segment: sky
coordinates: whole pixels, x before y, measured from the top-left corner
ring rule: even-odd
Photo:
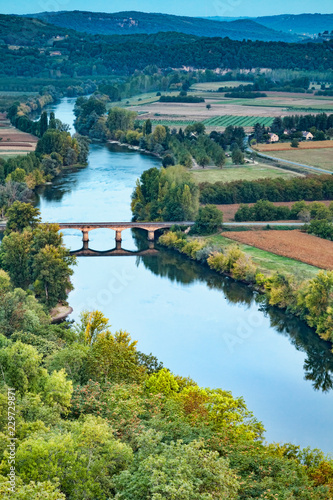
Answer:
[[[11,2],[0,0],[0,14],[24,14],[48,11],[71,10],[82,10],[100,12],[115,12],[129,10],[166,13],[170,14],[192,16],[218,16],[239,17],[244,16],[253,17],[266,15],[312,13],[333,13],[332,0],[319,0],[315,2],[311,0],[280,0],[276,2],[269,2],[265,0],[172,0],[165,1],[157,0],[29,0],[18,0]]]

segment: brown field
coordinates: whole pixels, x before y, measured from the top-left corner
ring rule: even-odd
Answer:
[[[234,221],[234,218],[235,214],[241,205],[242,204],[219,204],[221,205],[217,205],[217,208],[223,212],[223,220],[226,222],[230,222]],[[276,206],[286,206],[290,208],[296,202],[274,202],[275,207]],[[318,200],[319,202],[324,204],[328,206],[333,202],[329,200]],[[248,206],[252,206],[255,204],[253,203],[249,203]],[[313,202],[307,201],[306,200],[306,204],[312,203]]]
[[[283,143],[261,144],[257,144],[253,149],[264,152],[271,151],[291,151],[296,152],[303,149],[322,149],[333,148],[333,140],[328,140],[324,141],[308,141],[300,142],[298,148],[291,147],[290,142]]]
[[[222,233],[222,236],[278,255],[290,258],[324,269],[333,270],[333,242],[319,238],[315,236],[304,233],[298,230],[284,231],[274,230],[270,231],[260,230],[252,230],[241,232],[232,232]]]
[[[5,126],[0,128],[0,155],[6,155],[15,149],[15,151],[18,155],[21,152],[31,152],[35,151],[38,138],[30,134],[20,131],[14,127],[10,126],[6,120],[0,122]]]

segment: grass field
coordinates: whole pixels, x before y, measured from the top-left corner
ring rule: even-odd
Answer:
[[[298,148],[291,147],[291,140],[288,142],[281,142],[265,144],[258,144],[252,149],[256,149],[261,152],[282,151],[297,151],[306,149],[307,150],[311,150],[328,149],[333,148],[333,140],[315,141],[303,141],[299,142]]]
[[[228,167],[220,169],[216,168],[210,169],[193,170],[191,171],[197,183],[206,182],[212,183],[217,182],[228,182],[236,180],[254,180],[262,178],[288,178],[293,177],[296,175],[289,171],[268,166],[264,164],[258,164],[256,165],[250,165],[242,167]]]
[[[333,148],[306,149],[299,149],[294,148],[293,150],[283,151],[269,152],[270,156],[275,156],[282,159],[304,164],[305,165],[313,166],[329,170],[333,172]]]
[[[211,127],[217,126],[218,127],[226,127],[229,125],[247,127],[253,127],[256,123],[260,123],[262,125],[269,126],[273,123],[273,118],[269,117],[245,116],[240,116],[224,115],[222,116],[217,116],[207,119],[203,121],[204,125]]]
[[[238,243],[240,249],[246,252],[254,261],[258,266],[260,270],[266,274],[271,274],[277,271],[284,273],[292,274],[300,281],[313,278],[320,270],[319,268],[287,257],[280,256],[264,250],[251,246],[242,243]],[[216,235],[208,238],[211,243],[215,245],[219,245],[226,247],[233,245],[235,241],[220,235]]]

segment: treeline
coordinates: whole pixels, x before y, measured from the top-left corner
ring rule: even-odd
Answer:
[[[286,275],[278,272],[269,276],[262,273],[251,258],[235,244],[228,248],[212,246],[211,242],[204,239],[190,239],[185,235],[177,230],[166,233],[159,238],[160,243],[184,254],[190,258],[206,264],[212,269],[220,273],[230,275],[235,279],[251,285],[265,295],[267,304],[279,307],[299,317],[315,330],[320,337],[333,343],[332,317],[331,313],[333,305],[333,271],[320,271],[315,278],[300,283],[292,274]]]
[[[254,92],[240,91],[236,90],[232,92],[225,93],[225,97],[230,98],[237,98],[252,99],[264,97],[267,97],[267,94],[260,92]]]
[[[330,217],[328,221],[327,217],[320,220],[313,220],[307,225],[305,227],[306,232],[314,235],[321,238],[333,241],[333,228],[332,217]]]
[[[161,96],[159,100],[161,102],[166,102],[187,103],[200,103],[205,102],[205,99],[201,97],[190,95],[185,95],[171,96],[167,95],[165,96]]]
[[[266,200],[259,200],[252,206],[241,204],[235,215],[235,221],[263,221],[286,220],[294,220],[299,219],[305,222],[308,222],[312,219],[320,220],[325,219],[333,220],[333,200],[328,208],[324,203],[318,202],[307,203],[304,201],[299,201],[293,204],[290,209],[288,206],[276,206],[273,202]]]
[[[293,201],[333,200],[333,175],[320,175],[316,176],[308,176],[304,178],[282,179],[261,179],[253,181],[235,181],[227,183],[218,182],[214,183],[200,183],[200,203],[219,204],[248,203],[254,203],[260,200],[267,200],[275,202],[284,201],[288,202]]]
[[[169,33],[146,35],[116,36],[90,35],[48,26],[48,30],[41,23],[37,26],[35,20],[27,33],[35,32],[33,39],[28,36],[27,43],[21,43],[26,34],[19,29],[20,20],[11,23],[11,32],[4,21],[2,31],[3,42],[0,46],[0,75],[20,77],[89,77],[101,75],[109,75],[115,72],[122,74],[132,74],[137,70],[142,70],[148,65],[156,65],[160,68],[180,68],[187,66],[212,69],[219,68],[226,69],[279,68],[323,71],[332,69],[333,65],[332,42],[316,43],[300,43],[266,42],[246,40],[240,41],[223,38],[201,38],[180,33]],[[19,45],[19,50],[10,50],[9,45]],[[57,35],[52,35],[56,31]]]

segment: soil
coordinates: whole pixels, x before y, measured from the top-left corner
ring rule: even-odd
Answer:
[[[270,231],[264,230],[258,230],[254,231],[234,232],[221,233],[222,235],[230,239],[271,252],[278,255],[291,258],[323,269],[333,270],[333,242],[328,240],[322,239],[297,230],[285,231],[274,230]]]

